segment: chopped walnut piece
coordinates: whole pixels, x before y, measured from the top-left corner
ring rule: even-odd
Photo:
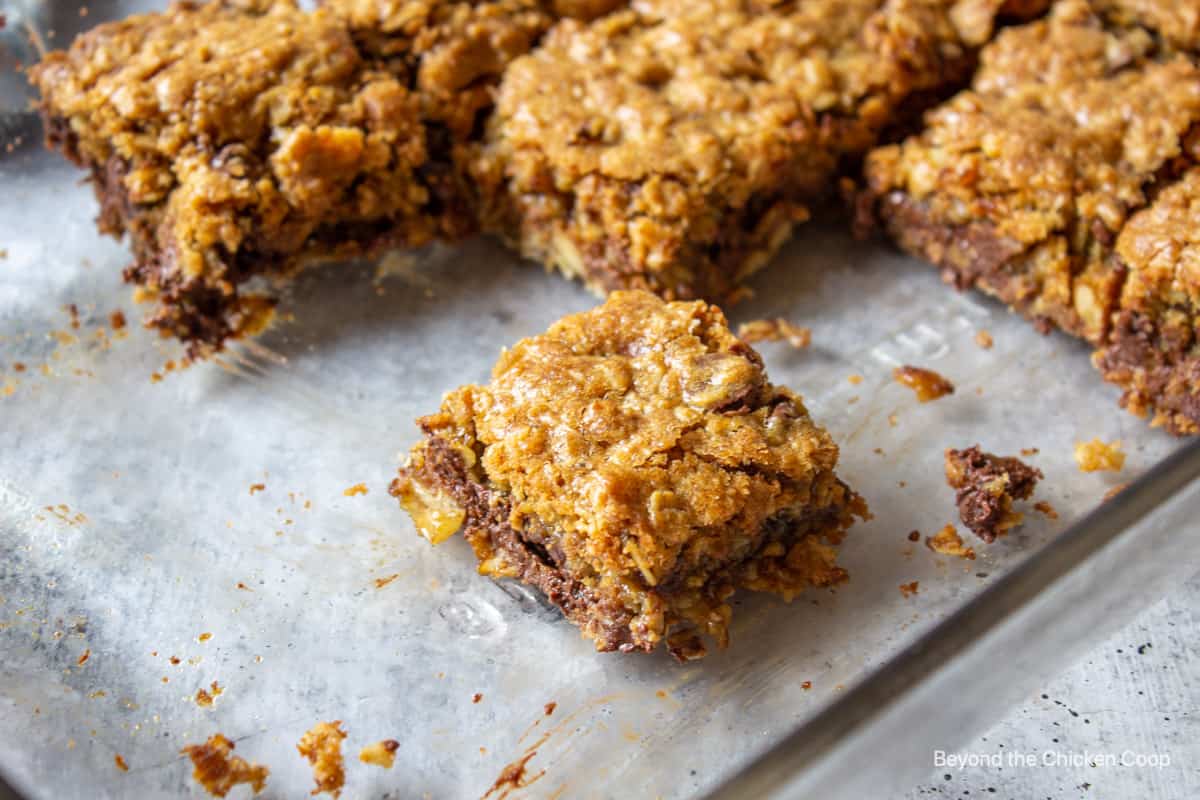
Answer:
[[[254,794],[258,794],[265,786],[270,771],[264,766],[249,763],[240,757],[230,755],[235,747],[234,743],[218,732],[201,745],[190,745],[183,748],[181,752],[190,758],[194,766],[193,778],[213,796],[223,797],[238,784],[249,784]]]
[[[934,371],[909,365],[905,365],[894,369],[893,376],[896,381],[914,390],[916,394],[918,402],[923,403],[929,402],[954,393],[955,387],[949,380]]]
[[[772,320],[764,319],[754,320],[739,326],[737,332],[737,337],[747,344],[752,344],[762,341],[786,341],[793,347],[797,349],[806,349],[811,343],[811,329],[795,325],[782,318],[776,318]]]
[[[1074,450],[1075,459],[1081,471],[1085,472],[1104,471],[1118,472],[1124,467],[1125,457],[1120,439],[1108,444],[1096,438],[1089,442],[1077,443]]]
[[[400,744],[394,739],[386,739],[367,746],[360,751],[359,758],[361,762],[388,769],[393,767],[396,753]]]
[[[337,798],[344,784],[345,776],[341,744],[346,735],[340,728],[341,720],[330,722],[319,722],[304,734],[297,746],[299,753],[309,761],[313,768],[313,776],[317,786],[310,794],[328,793]]]
[[[926,546],[933,551],[943,555],[954,556],[972,560],[977,557],[972,547],[966,546],[953,525],[948,524],[938,532],[925,540]]]
[[[977,445],[963,450],[948,449],[945,453],[945,471],[948,484],[956,490],[956,502],[962,522],[984,541],[989,543],[1021,523],[1024,517],[1012,508],[1013,501],[1028,499],[1032,494],[1037,482],[1044,477],[1041,471],[1027,465],[1015,458],[997,456],[984,452]]]

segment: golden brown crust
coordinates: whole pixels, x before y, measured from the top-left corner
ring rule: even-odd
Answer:
[[[761,266],[813,204],[831,193],[838,169],[873,145],[880,133],[921,100],[963,80],[971,61],[969,44],[987,35],[1000,3],[927,0],[817,0],[802,3],[741,0],[648,0],[587,25],[567,21],[554,28],[535,52],[514,62],[504,76],[483,151],[473,170],[483,193],[483,226],[506,237],[528,255],[582,279],[595,289],[646,288],[668,297],[724,299],[746,275]]]
[[[864,506],[834,475],[838,447],[809,417],[798,397],[767,382],[758,354],[731,334],[720,310],[702,303],[666,303],[645,292],[616,292],[602,307],[560,320],[543,335],[523,340],[502,355],[487,386],[466,386],[448,395],[440,412],[420,420],[421,427],[443,452],[452,448],[473,480],[507,504],[507,525],[562,572],[597,596],[592,605],[613,601],[628,614],[624,639],[609,639],[593,632],[599,643],[648,650],[679,626],[706,630],[721,642],[729,612],[723,601],[735,584],[791,596],[809,585],[823,585],[841,579],[829,547]],[[472,528],[474,511],[465,509],[468,533],[486,575],[517,576],[519,569],[486,531]],[[429,445],[421,444],[392,490],[411,508],[422,503],[413,492],[444,493],[422,470]]]
[[[1187,387],[1196,373],[1194,304],[1185,285],[1190,278],[1184,262],[1165,263],[1186,251],[1185,201],[1196,179],[1177,180],[1195,161],[1200,141],[1200,70],[1192,57],[1178,52],[1142,28],[1112,27],[1077,0],[1063,0],[1047,19],[1004,31],[984,51],[972,87],[927,116],[927,129],[902,144],[878,149],[868,157],[866,174],[879,216],[900,245],[936,263],[951,282],[992,293],[1044,326],[1054,325],[1106,349],[1096,356],[1108,378],[1126,387],[1126,404],[1139,411],[1161,405],[1157,420],[1178,432],[1194,431],[1200,418],[1200,402]],[[1156,290],[1162,300],[1148,300]]]
[[[137,16],[100,26],[77,39],[68,50],[50,53],[31,73],[40,91],[52,141],[76,162],[91,169],[102,207],[102,225],[109,233],[130,235],[137,260],[129,276],[163,303],[151,322],[203,350],[253,324],[263,303],[239,295],[239,285],[255,274],[286,274],[303,259],[359,250],[383,239],[420,244],[439,232],[440,224],[426,212],[432,196],[417,174],[428,158],[414,97],[400,80],[362,60],[344,26],[330,12],[303,13],[288,0],[219,0],[205,4],[178,2],[162,13]]]

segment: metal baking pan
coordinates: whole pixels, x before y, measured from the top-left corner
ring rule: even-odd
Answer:
[[[773,381],[795,387],[842,446],[842,475],[868,499],[876,518],[853,529],[841,556],[852,580],[834,593],[812,593],[789,604],[751,595],[738,597],[729,650],[681,667],[665,656],[601,655],[530,591],[477,577],[468,547],[457,538],[435,549],[420,539],[385,490],[402,453],[418,438],[412,419],[437,407],[443,391],[485,377],[500,348],[596,301],[579,287],[521,261],[490,241],[310,270],[285,290],[284,321],[215,361],[175,371],[179,347],[143,331],[119,275],[129,253],[93,230],[96,206],[78,171],[43,149],[24,86],[4,78],[0,167],[0,776],[27,798],[202,796],[179,749],[219,731],[237,743],[237,754],[271,768],[266,797],[301,797],[314,784],[294,745],[315,721],[339,719],[348,733],[346,796],[458,798],[484,795],[507,765],[529,757],[513,797],[860,796],[907,788],[930,771],[932,748],[958,745],[1041,679],[1192,571],[1199,562],[1200,451],[1117,409],[1117,393],[1092,371],[1085,347],[1060,335],[1045,337],[992,302],[943,287],[935,271],[880,244],[853,242],[836,221],[810,223],[752,284],[756,297],[728,310],[735,322],[780,315],[814,330],[810,349],[761,345]],[[1037,447],[1028,460],[1047,474],[1037,496],[1057,509],[1057,520],[1027,508],[1027,524],[967,560],[937,556],[907,534],[932,534],[955,517],[941,465],[943,448],[978,444],[1005,455]],[[81,26],[128,13],[136,4],[88,3],[88,16],[8,3],[2,72],[9,72],[26,21],[53,44]],[[889,376],[899,362],[931,367],[955,381],[955,395],[922,406]],[[1081,474],[1072,458],[1075,442],[1121,439],[1129,458],[1123,473]],[[358,748],[386,737],[401,743],[391,771],[357,762]],[[194,699],[215,680],[223,691],[210,706]],[[988,351],[973,341],[982,328],[996,340]],[[131,325],[115,331],[110,314],[119,309]]]

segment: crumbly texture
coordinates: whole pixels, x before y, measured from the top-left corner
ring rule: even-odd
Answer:
[[[553,4],[507,0],[495,3],[331,0],[315,12],[305,13],[291,0],[215,0],[209,3],[176,2],[165,11],[102,25],[76,39],[68,50],[51,52],[30,74],[40,91],[49,143],[89,171],[101,208],[100,229],[129,239],[136,259],[125,275],[158,303],[148,323],[187,342],[192,357],[219,349],[227,339],[261,329],[273,305],[272,294],[245,287],[253,278],[286,276],[305,263],[466,236],[475,229],[475,215],[458,161],[490,99],[490,86],[510,59],[528,50],[554,19]],[[584,14],[589,3],[565,4]]]
[[[815,0],[801,3],[748,0],[645,0],[588,24],[569,20],[554,27],[537,50],[513,62],[500,83],[495,110],[473,173],[482,194],[482,226],[506,238],[525,255],[580,279],[597,291],[642,287],[669,298],[725,299],[786,240],[793,226],[836,187],[836,176],[876,142],[884,132],[916,117],[919,108],[967,80],[975,48],[987,38],[998,15],[1034,13],[1044,3],[983,0]]]
[[[811,343],[811,329],[793,324],[782,318],[755,320],[739,325],[737,332],[737,337],[747,344],[752,344],[763,341],[785,341],[795,349],[806,349]]]
[[[1077,443],[1074,450],[1074,456],[1080,470],[1084,472],[1107,471],[1117,472],[1123,468],[1126,456],[1122,449],[1122,444],[1120,440],[1109,443],[1104,442],[1097,437],[1090,441]]]
[[[1200,433],[1200,168],[1191,169],[1175,183],[1162,190],[1150,207],[1129,219],[1115,245],[1115,256],[1128,272],[1105,344],[1092,359],[1107,379],[1125,389],[1121,403],[1140,416],[1153,415],[1153,421],[1179,433]]]
[[[487,385],[462,387],[446,396],[440,412],[418,420],[427,438],[416,446],[391,488],[425,535],[438,542],[463,525],[485,575],[518,579],[540,589],[602,650],[651,651],[662,642],[681,660],[704,654],[702,634],[724,646],[731,612],[727,600],[737,587],[772,592],[789,599],[810,586],[832,586],[847,577],[834,560],[834,548],[854,518],[866,516],[866,506],[834,473],[839,451],[826,432],[814,425],[797,395],[767,382],[758,353],[732,335],[720,310],[701,302],[666,303],[646,292],[616,292],[599,308],[562,319],[542,335],[522,341],[502,355]]]
[[[1104,349],[1098,357],[1106,377],[1127,388],[1126,404],[1138,411],[1156,410],[1158,422],[1177,432],[1195,432],[1197,420],[1194,299],[1200,282],[1186,260],[1188,197],[1198,179],[1188,172],[1200,149],[1200,70],[1192,57],[1167,44],[1157,31],[1108,23],[1079,0],[1062,0],[1047,19],[1003,31],[983,50],[973,86],[927,116],[925,131],[901,144],[878,149],[867,158],[868,205],[901,246],[937,264],[949,282],[991,293],[1034,320],[1044,331],[1056,326]]]
[[[963,540],[952,524],[948,524],[932,536],[926,538],[925,543],[929,549],[939,554],[963,558],[969,560],[974,560],[976,556],[975,551],[970,547],[965,545]]]
[[[1013,501],[1029,499],[1039,481],[1044,477],[1041,471],[1027,465],[1016,458],[997,456],[983,451],[977,445],[963,450],[949,449],[945,451],[945,472],[948,484],[955,490],[955,499],[961,521],[981,539],[990,543],[1022,522],[1024,516],[1013,509]]]
[[[893,370],[893,380],[913,390],[919,403],[926,403],[954,393],[956,388],[951,381],[935,371],[911,365],[903,365]]]
[[[236,745],[218,732],[203,744],[185,746],[181,752],[189,757],[193,765],[193,778],[212,796],[224,797],[236,786],[245,784],[250,786],[254,794],[261,792],[265,787],[269,772],[267,767],[250,763],[240,757],[231,755]]]
[[[337,798],[345,783],[344,761],[341,749],[346,733],[340,729],[341,721],[319,722],[304,734],[297,745],[297,750],[312,766],[313,776],[316,786],[311,794],[327,793]]]

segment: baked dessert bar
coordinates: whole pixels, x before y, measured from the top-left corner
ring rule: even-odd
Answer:
[[[136,260],[125,276],[159,301],[148,323],[187,342],[192,357],[220,348],[226,339],[260,327],[273,304],[269,295],[245,287],[254,277],[286,275],[307,261],[462,237],[476,227],[450,142],[467,135],[486,102],[488,87],[509,59],[529,48],[555,18],[551,2],[368,2],[336,0],[309,14],[290,0],[214,0],[208,3],[178,2],[165,11],[102,25],[78,38],[68,50],[50,53],[30,74],[40,90],[49,143],[89,171],[101,207],[100,228],[114,235],[128,234]],[[586,13],[602,0],[578,0],[566,10]]]
[[[955,499],[961,521],[981,539],[989,543],[1022,523],[1023,515],[1013,509],[1013,502],[1031,497],[1038,481],[1044,477],[1042,472],[1013,457],[998,456],[982,451],[978,444],[965,449],[947,449],[944,455],[944,465],[947,482],[955,491]]]
[[[814,204],[836,189],[838,175],[876,143],[883,132],[917,116],[919,109],[967,82],[976,47],[990,37],[996,17],[1035,14],[1045,3],[990,0],[813,0],[806,2],[758,2],[754,0],[645,0],[589,24],[566,20],[551,30],[537,49],[513,62],[504,74],[473,176],[480,186],[482,227],[504,237],[525,255],[579,279],[598,292],[642,287],[668,298],[726,299],[744,277],[762,266]]]
[[[903,143],[874,150],[865,164],[869,198],[884,226],[902,247],[937,264],[949,282],[989,292],[1048,329],[1055,326],[1106,349],[1097,357],[1107,377],[1127,388],[1127,404],[1136,411],[1156,407],[1156,420],[1177,432],[1195,432],[1198,421],[1194,370],[1196,272],[1187,268],[1180,206],[1194,182],[1186,177],[1200,147],[1200,72],[1194,58],[1147,28],[1118,26],[1095,13],[1085,2],[1058,2],[1047,19],[1003,31],[984,50],[972,87],[927,115],[925,130]]]
[[[867,516],[866,504],[834,474],[839,451],[827,433],[813,423],[798,396],[767,381],[758,353],[731,334],[721,310],[700,301],[666,303],[648,292],[618,291],[597,309],[561,319],[542,335],[523,340],[502,355],[487,385],[468,385],[447,395],[439,412],[418,420],[426,438],[415,446],[391,489],[423,535],[436,544],[463,528],[485,576],[514,578],[539,589],[602,650],[651,651],[662,641],[681,660],[704,655],[703,636],[725,645],[731,610],[726,600],[739,587],[775,593],[789,599],[809,587],[831,586],[846,579],[833,550],[854,518]]]

